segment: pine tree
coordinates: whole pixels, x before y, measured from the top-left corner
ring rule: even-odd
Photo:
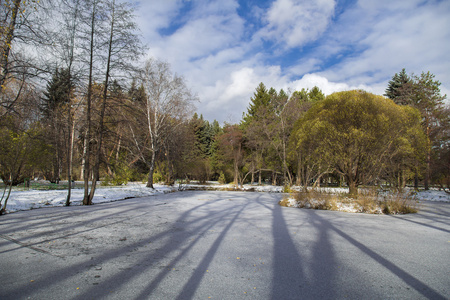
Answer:
[[[408,87],[412,84],[412,78],[407,75],[404,67],[401,72],[395,74],[389,82],[386,90],[384,95],[398,104],[407,104],[409,98],[407,94]]]
[[[414,75],[408,76],[403,68],[401,73],[394,75],[392,79],[388,84],[385,95],[396,103],[403,105],[408,105],[418,109],[421,112],[423,129],[429,141],[424,180],[425,189],[428,189],[432,172],[431,167],[433,163],[434,152],[444,144],[449,143],[442,138],[443,125],[446,117],[444,102],[446,95],[441,95],[440,90],[441,83],[435,79],[435,75],[429,72],[422,72],[420,76]],[[417,177],[415,183],[416,189],[418,186]]]
[[[41,110],[45,118],[52,118],[58,108],[65,104],[69,102],[69,96],[71,92],[71,77],[68,69],[56,69],[55,73],[52,77],[51,81],[47,84],[46,91],[42,94],[44,94],[43,102],[41,108]]]
[[[246,113],[243,118],[243,123],[245,124],[249,124],[255,116],[260,108],[260,107],[265,106],[266,106],[270,103],[271,97],[272,96],[267,89],[263,83],[261,82],[258,87],[257,87],[253,97],[252,98]],[[272,89],[271,88],[272,95],[274,90]]]
[[[44,94],[43,102],[41,106],[41,111],[50,130],[47,131],[48,139],[51,143],[54,149],[53,170],[50,181],[58,183],[59,181],[62,169],[62,163],[64,155],[64,144],[63,140],[65,124],[64,123],[64,115],[68,114],[67,108],[68,108],[73,87],[71,76],[69,69],[56,69],[55,73],[52,77],[51,81],[47,84],[47,88]]]

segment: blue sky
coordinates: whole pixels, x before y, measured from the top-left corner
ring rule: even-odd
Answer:
[[[151,0],[139,2],[136,12],[142,33],[149,48],[148,56],[169,62],[174,71],[185,78],[189,87],[197,94],[200,100],[196,109],[205,119],[232,122],[238,122],[249,104],[250,98],[260,82],[270,87],[292,91],[319,86],[326,95],[333,92],[359,88],[378,94],[383,94],[389,80],[404,67],[408,73],[420,74],[423,70],[432,72],[441,83],[441,92],[450,95],[450,1],[390,0],[289,0],[258,1],[218,0]]]

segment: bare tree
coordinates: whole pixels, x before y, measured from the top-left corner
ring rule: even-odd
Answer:
[[[105,75],[103,85],[103,89],[101,97],[101,103],[99,123],[99,129],[97,137],[96,149],[94,158],[93,175],[93,179],[89,197],[86,204],[91,204],[95,193],[96,186],[100,171],[100,166],[102,155],[102,146],[105,126],[104,121],[108,97],[108,91],[110,79],[114,75],[118,76],[125,75],[121,72],[129,71],[133,69],[133,61],[136,61],[142,54],[142,47],[138,36],[136,33],[137,26],[133,19],[132,9],[130,3],[125,3],[117,4],[115,0],[105,2],[104,10],[106,22],[108,25],[107,38],[104,44],[107,49],[105,56],[106,60]]]
[[[194,107],[193,103],[198,100],[187,87],[182,77],[173,74],[168,63],[152,59],[146,61],[141,78],[147,97],[145,103],[142,103],[141,109],[146,118],[147,133],[150,146],[149,149],[151,157],[148,161],[143,154],[141,157],[148,166],[150,170],[149,171],[147,187],[153,188],[153,176],[157,154],[162,148],[164,139],[170,136],[170,133],[178,129],[180,125],[188,121],[188,118],[192,113]],[[137,144],[136,148],[141,149],[144,147]]]

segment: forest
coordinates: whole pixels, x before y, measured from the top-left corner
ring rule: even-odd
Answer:
[[[450,186],[450,129],[449,106],[440,90],[440,83],[432,73],[408,74],[404,69],[393,75],[383,96],[360,90],[339,92],[325,96],[318,87],[296,91],[277,90],[260,82],[251,99],[241,99],[249,103],[240,123],[232,124],[206,120],[194,110],[200,100],[181,76],[174,73],[167,62],[145,57],[146,50],[134,19],[132,3],[112,0],[69,0],[35,1],[12,0],[0,2],[0,175],[5,187],[1,203],[3,211],[6,205],[8,188],[41,178],[54,183],[84,181],[84,205],[91,204],[98,184],[120,185],[132,181],[145,181],[150,189],[156,181],[171,185],[178,181],[197,181],[203,183],[213,180],[238,186],[245,183],[282,185],[286,187],[299,184],[305,190],[322,185],[348,186],[350,194],[357,195],[359,185],[385,185],[401,191],[407,185],[428,189],[433,186],[448,190]],[[66,204],[70,205],[70,183]]]

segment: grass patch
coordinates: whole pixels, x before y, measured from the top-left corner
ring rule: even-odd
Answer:
[[[297,192],[291,193],[289,198],[285,198],[280,201],[278,205],[289,207],[340,211],[375,214],[400,214],[417,213],[418,209],[417,201],[412,194],[386,192],[380,193],[375,190],[362,190],[356,199],[350,198],[344,194],[333,194],[319,191],[301,192]]]

